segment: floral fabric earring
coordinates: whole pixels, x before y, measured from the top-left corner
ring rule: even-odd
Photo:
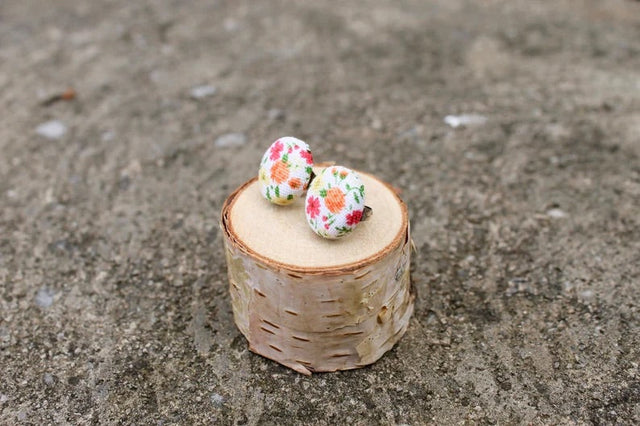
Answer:
[[[275,204],[284,205],[292,203],[296,197],[302,197],[307,189],[313,173],[313,158],[308,144],[294,137],[282,137],[275,141],[264,154],[261,161],[259,171],[259,184],[261,193],[266,199]]]
[[[372,213],[371,208],[365,206],[365,189],[357,173],[345,167],[333,166],[326,168],[317,176],[313,173],[313,158],[308,144],[294,137],[282,137],[277,140],[267,149],[260,163],[258,180],[261,193],[269,202],[279,205],[289,205],[298,197],[303,197],[306,191],[305,211],[308,224],[315,233],[325,238],[334,239],[350,234],[360,222],[366,220]]]
[[[305,210],[308,224],[315,233],[325,238],[334,239],[345,236],[352,232],[361,220],[366,220],[371,213],[371,209],[365,205],[365,188],[358,174],[348,168],[340,166],[332,166],[325,169],[317,176],[312,181],[306,197]]]

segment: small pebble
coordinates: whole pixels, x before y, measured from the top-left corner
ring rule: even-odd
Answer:
[[[59,120],[53,120],[40,124],[36,129],[36,133],[39,135],[48,139],[58,139],[62,137],[67,131],[67,126]]]
[[[580,293],[580,297],[584,299],[590,299],[593,297],[594,293],[592,290],[585,290],[581,292]]]
[[[229,32],[231,32],[236,31],[239,27],[239,25],[237,21],[231,18],[228,18],[224,20],[223,25],[225,30]]]
[[[111,141],[114,139],[115,135],[113,131],[106,131],[101,134],[101,140],[105,142]]]
[[[53,290],[46,288],[41,288],[38,292],[35,297],[35,303],[42,308],[46,308],[50,307],[53,303],[55,294]]]
[[[46,385],[50,385],[54,384],[54,380],[53,376],[49,373],[45,373],[43,377],[43,380]]]
[[[568,215],[567,213],[562,210],[557,208],[554,208],[547,211],[546,214],[550,217],[558,219],[567,217]]]
[[[215,405],[220,406],[224,403],[224,397],[221,395],[217,393],[213,393],[210,398],[212,403]]]
[[[453,128],[456,128],[462,126],[477,125],[481,125],[487,122],[487,117],[481,115],[475,114],[465,114],[463,115],[448,115],[444,118],[444,122]]]
[[[215,95],[217,92],[217,88],[213,86],[209,85],[200,85],[192,88],[190,93],[192,98],[196,99],[200,99],[211,96]]]
[[[242,133],[230,133],[219,136],[214,143],[216,147],[226,148],[227,147],[234,147],[241,146],[245,144],[247,140],[246,136]]]
[[[268,112],[268,116],[269,120],[273,121],[280,120],[284,119],[286,115],[283,109],[277,109],[273,108],[275,109],[270,109]]]

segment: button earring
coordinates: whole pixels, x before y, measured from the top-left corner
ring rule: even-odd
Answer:
[[[287,205],[293,202],[295,198],[303,196],[313,176],[313,157],[308,144],[294,137],[282,137],[275,141],[267,150],[261,160],[259,171],[259,183],[261,194],[272,203],[279,205]]]
[[[315,233],[324,238],[333,239],[344,237],[353,231],[360,222],[367,219],[372,213],[371,208],[365,206],[365,188],[358,174],[352,170],[341,166],[332,166],[326,168],[313,179],[306,196],[305,211],[308,224]]]

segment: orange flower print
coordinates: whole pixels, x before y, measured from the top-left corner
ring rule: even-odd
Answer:
[[[325,204],[331,213],[338,213],[344,208],[345,204],[345,198],[344,194],[341,189],[337,187],[334,187],[327,190],[325,200]]]
[[[258,181],[261,195],[273,204],[284,205],[293,203],[297,198],[305,196],[312,172],[312,165],[308,164],[311,155],[308,146],[305,142],[293,137],[281,137],[274,142],[263,155],[258,172]],[[301,152],[306,153],[301,156]]]
[[[283,161],[279,161],[274,163],[270,171],[271,175],[271,179],[278,184],[280,184],[284,182],[288,179],[289,175],[289,171],[287,165]]]
[[[291,188],[293,189],[297,189],[301,187],[301,183],[300,179],[296,178],[291,178],[288,183]]]
[[[332,239],[337,239],[349,234],[363,219],[364,200],[364,186],[356,172],[340,166],[331,166],[320,171],[310,185],[306,198],[306,220],[315,233],[321,237]]]

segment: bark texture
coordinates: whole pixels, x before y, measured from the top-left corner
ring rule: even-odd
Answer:
[[[411,291],[410,272],[411,248],[408,221],[405,220],[404,237],[391,247],[385,247],[381,256],[374,256],[369,264],[329,268],[324,271],[287,268],[280,264],[267,262],[254,256],[232,232],[227,224],[233,194],[223,208],[221,225],[224,235],[231,297],[235,322],[250,344],[250,350],[304,374],[352,369],[375,362],[399,340],[406,330],[413,310],[414,296]]]

